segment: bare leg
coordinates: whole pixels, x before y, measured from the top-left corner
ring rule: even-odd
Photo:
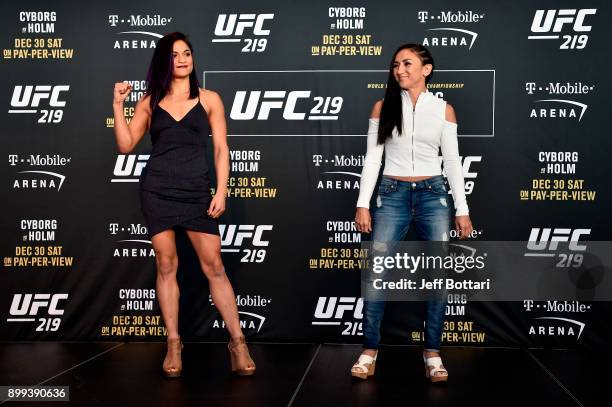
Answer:
[[[235,294],[225,272],[221,257],[221,245],[219,236],[188,230],[186,231],[198,256],[202,270],[207,277],[213,301],[220,313],[231,336],[228,346],[231,355],[232,371],[240,375],[252,375],[255,371],[255,364],[251,358],[240,326]]]
[[[230,282],[226,275],[220,253],[221,245],[219,236],[188,230],[186,231],[198,256],[201,267],[209,282],[210,291],[214,303],[219,311],[232,338],[236,339],[244,335],[240,327],[235,295]]]
[[[156,293],[164,322],[168,332],[168,338],[179,338],[178,323],[179,287],[176,279],[176,275],[178,267],[178,259],[176,251],[175,234],[174,230],[166,230],[153,236],[152,242],[156,257],[157,268],[156,289]]]
[[[181,352],[181,344],[178,328],[179,289],[176,277],[178,265],[178,259],[176,251],[175,238],[175,234],[173,230],[167,230],[157,234],[152,237],[152,243],[155,251],[157,268],[156,289],[156,293],[162,315],[167,331],[167,340],[168,344],[166,357],[163,364],[163,369],[167,377],[179,377],[182,369]]]

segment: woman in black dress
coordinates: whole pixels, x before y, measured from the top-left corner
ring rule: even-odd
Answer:
[[[163,369],[167,377],[179,377],[182,369],[181,354],[182,345],[178,330],[179,287],[176,278],[178,263],[174,227],[184,228],[197,254],[202,269],[208,280],[213,301],[220,313],[231,336],[228,346],[231,355],[232,371],[241,375],[252,375],[256,367],[250,356],[240,325],[234,292],[225,272],[221,257],[218,218],[225,210],[225,199],[229,169],[229,156],[224,108],[221,98],[215,92],[200,88],[194,68],[191,45],[184,34],[175,32],[166,35],[158,41],[147,75],[147,90],[136,106],[134,116],[128,124],[124,115],[123,103],[132,88],[128,83],[115,83],[113,107],[115,122],[114,129],[119,152],[125,155],[133,150],[146,132],[150,131],[153,149],[140,181],[141,206],[156,256],[157,272],[156,289],[161,311],[168,333],[166,358],[163,363]],[[212,134],[217,184],[215,197],[211,196],[209,174],[205,151],[209,134]]]

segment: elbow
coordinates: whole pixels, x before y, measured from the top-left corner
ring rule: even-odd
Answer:
[[[455,160],[457,161],[452,160],[454,161],[445,161],[444,163],[444,167],[447,173],[450,177],[454,177],[456,175],[463,176],[463,171],[462,166],[460,160]]]
[[[445,165],[453,166],[460,165],[461,165],[461,160],[459,155],[446,155],[448,156],[443,156],[443,161]]]
[[[442,158],[444,165],[453,166],[457,165],[461,166],[461,157],[459,153],[458,149],[456,145],[449,146],[444,144],[441,149]]]
[[[132,147],[126,146],[118,146],[118,152],[121,154],[129,154],[133,149]]]
[[[214,150],[215,152],[215,156],[220,157],[227,156],[229,159],[229,147],[226,145],[222,145],[218,146],[215,146]]]
[[[443,165],[449,175],[452,174],[462,174],[463,171],[460,156],[456,155],[451,156],[443,157]]]

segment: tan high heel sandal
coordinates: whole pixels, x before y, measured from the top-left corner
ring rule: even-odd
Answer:
[[[376,364],[377,352],[374,357],[364,354],[360,355],[357,362],[352,366],[351,371],[351,376],[366,380],[370,376],[375,375],[375,368]]]
[[[180,337],[178,338],[172,338],[167,340],[167,353],[163,363],[163,370],[166,377],[171,378],[175,378],[180,377],[182,370],[182,364],[181,353],[183,346]],[[174,363],[170,360],[174,360]]]
[[[237,339],[231,339],[228,344],[228,348],[231,358],[231,372],[241,376],[249,376],[254,374],[256,369],[255,364],[250,355],[244,336],[242,336]]]

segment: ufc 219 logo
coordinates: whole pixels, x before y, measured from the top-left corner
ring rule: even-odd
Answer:
[[[126,155],[118,155],[113,172],[113,177],[110,182],[139,182],[139,178],[149,159],[149,155],[141,155],[130,154]]]
[[[465,181],[465,194],[470,195],[474,191],[475,183],[478,173],[471,165],[475,163],[480,163],[482,160],[482,156],[464,156],[463,159],[462,170]],[[446,168],[443,168],[443,174],[446,178],[447,176]],[[439,156],[440,163],[444,162],[443,161],[443,157]],[[449,190],[449,194],[453,191]]]
[[[331,325],[344,326],[341,335],[363,335],[362,331],[363,305],[363,299],[355,297],[319,297],[316,307],[313,320],[311,325]]]
[[[274,19],[274,14],[219,14],[214,32],[215,38],[211,39],[213,43],[245,42],[241,52],[262,52],[266,50],[268,41],[266,37],[270,35],[269,22]]]
[[[588,25],[590,17],[596,14],[597,9],[553,9],[549,10],[536,10],[531,26],[531,34],[527,39],[558,39],[562,36],[562,42],[559,49],[583,49],[586,47],[589,37],[586,33],[591,31],[592,26]],[[571,34],[559,35],[563,31],[570,31],[574,32]]]
[[[591,229],[549,228],[532,228],[527,245],[528,250],[523,256],[536,257],[558,257],[559,261],[556,266],[560,268],[577,267],[581,267],[583,260],[583,254],[574,252],[584,252],[587,248],[586,244],[580,244],[581,240],[586,236],[590,235]],[[567,253],[559,252],[559,243],[569,242],[567,245],[563,244],[561,248],[567,247]]]
[[[232,106],[230,117],[233,120],[268,120],[271,111],[277,109],[282,112],[283,119],[288,120],[337,120],[343,104],[343,98],[339,96],[329,97],[315,96],[311,98],[311,91],[237,91]],[[306,111],[299,112],[298,104],[312,106]]]
[[[40,113],[38,123],[44,124],[49,123],[60,123],[63,117],[63,109],[66,105],[65,96],[63,93],[69,91],[70,85],[25,85],[27,86],[17,85],[14,88],[10,104],[11,108],[7,113],[16,114],[22,114],[26,113],[35,114]],[[40,110],[41,105],[46,107]]]
[[[36,321],[35,317],[44,312],[46,317],[38,318],[38,325],[35,331],[57,331],[61,323],[60,315],[64,315],[63,302],[68,299],[68,294],[14,294],[9,313],[12,318],[7,318],[7,322],[32,322]]]
[[[238,253],[242,253],[241,262],[262,263],[265,259],[267,252],[267,248],[270,243],[268,239],[268,232],[273,231],[273,225],[239,225],[231,224],[229,225],[219,225],[221,240],[222,252]],[[242,248],[245,246],[252,246],[252,248]]]

